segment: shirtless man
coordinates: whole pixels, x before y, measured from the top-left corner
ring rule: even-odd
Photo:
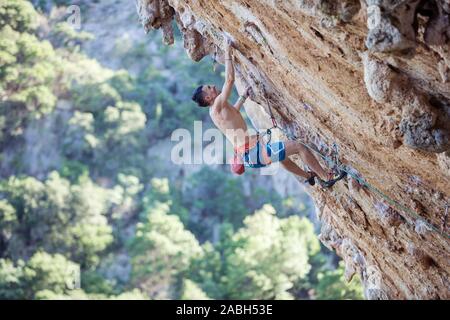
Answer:
[[[229,104],[228,101],[233,89],[235,78],[232,55],[232,46],[230,41],[226,40],[225,45],[225,65],[226,79],[222,91],[217,90],[216,86],[212,85],[203,85],[197,88],[192,98],[200,107],[208,107],[210,116],[214,123],[233,145],[236,153],[246,167],[259,168],[266,166],[275,161],[280,161],[284,168],[296,175],[303,178],[312,185],[315,183],[314,178],[318,176],[323,186],[330,187],[335,181],[331,184],[329,180],[330,176],[321,166],[312,153],[303,144],[293,141],[283,141],[265,144],[257,135],[249,136],[247,125],[240,112],[241,108],[249,94],[248,90],[238,100],[234,105]],[[288,157],[297,153],[313,172],[306,172],[300,168],[291,160]],[[238,174],[244,173],[242,169]]]

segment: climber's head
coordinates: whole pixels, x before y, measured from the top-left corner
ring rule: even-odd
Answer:
[[[200,107],[208,107],[212,105],[217,97],[220,93],[216,86],[212,85],[202,85],[197,88],[194,93],[192,97],[192,100],[196,102]]]

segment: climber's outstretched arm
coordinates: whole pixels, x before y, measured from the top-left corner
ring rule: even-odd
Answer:
[[[249,97],[251,88],[250,86],[246,88],[243,94],[244,95],[241,95],[235,104],[234,107],[235,108],[239,111],[242,106],[248,97]]]
[[[216,98],[220,100],[221,104],[225,103],[229,98],[231,94],[233,87],[235,79],[235,74],[233,62],[232,57],[232,44],[230,40],[226,40],[225,45],[225,69],[226,77],[224,85],[221,94]]]

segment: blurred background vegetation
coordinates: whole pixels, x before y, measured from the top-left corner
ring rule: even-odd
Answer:
[[[315,233],[318,229],[312,202],[294,179],[294,190],[282,192],[273,185],[288,185],[287,178],[277,182],[250,172],[245,178],[232,176],[225,166],[207,166],[177,167],[170,163],[171,133],[176,128],[193,129],[193,120],[204,120],[204,126],[211,126],[206,111],[195,107],[190,98],[193,89],[201,83],[222,83],[223,69],[213,71],[211,59],[193,64],[184,52],[181,34],[173,47],[163,46],[159,33],[144,34],[138,22],[133,2],[126,0],[112,1],[1,0],[0,5],[0,299],[361,299],[363,295],[359,279],[346,283],[342,264],[336,255],[320,245]],[[82,11],[82,30],[75,30],[67,22],[65,5],[80,4]]]

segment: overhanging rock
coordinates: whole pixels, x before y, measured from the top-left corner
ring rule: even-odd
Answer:
[[[450,200],[450,85],[448,79],[450,66],[449,29],[450,2],[446,0],[367,0],[363,1],[339,0],[334,1],[306,0],[301,1],[251,0],[202,1],[198,0],[136,0],[142,24],[147,28],[163,28],[167,44],[173,42],[172,23],[176,22],[183,33],[185,46],[190,57],[197,61],[212,54],[218,62],[223,62],[222,43],[225,35],[233,39],[238,49],[235,56],[239,86],[252,85],[252,114],[258,113],[255,103],[259,104],[261,117],[268,113],[268,103],[272,106],[279,123],[325,154],[332,152],[332,144],[339,146],[339,159],[356,176],[364,180],[363,185],[351,177],[328,191],[313,189],[309,190],[316,202],[322,224],[321,241],[340,255],[346,261],[346,278],[351,279],[357,272],[363,281],[367,299],[450,299],[450,243],[446,207]]]

